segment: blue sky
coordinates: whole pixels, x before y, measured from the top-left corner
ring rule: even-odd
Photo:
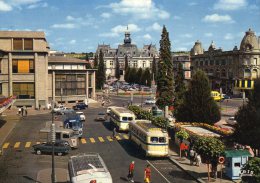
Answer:
[[[204,49],[207,49],[212,40],[216,43],[216,47],[220,47],[224,50],[228,50],[233,49],[234,45],[239,46],[245,31],[251,28],[255,31],[257,36],[260,36],[260,0],[0,0],[0,30],[22,30],[45,31],[47,40],[50,44],[52,50],[68,52],[86,52],[95,51],[98,44],[109,44],[114,48],[123,41],[127,24],[131,33],[132,41],[141,47],[145,44],[154,43],[159,50],[159,42],[161,35],[162,26],[165,25],[169,33],[173,51],[186,51],[191,49],[196,40],[201,40]]]

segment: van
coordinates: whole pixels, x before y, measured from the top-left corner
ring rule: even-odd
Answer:
[[[219,92],[217,91],[211,91],[211,97],[216,101],[221,101],[223,98]]]

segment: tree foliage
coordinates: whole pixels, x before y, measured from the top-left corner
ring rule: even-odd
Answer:
[[[126,72],[129,67],[128,64],[128,58],[126,54],[125,57],[125,64],[124,62],[125,70],[124,68],[125,72]],[[130,79],[126,77],[129,77],[125,75],[124,75],[124,80],[127,81],[127,79]]]
[[[156,103],[160,108],[164,108],[166,106],[172,106],[173,104],[174,91],[173,74],[173,66],[171,58],[171,44],[169,38],[169,34],[167,31],[165,26],[163,26],[163,28],[160,43],[160,56],[158,65],[157,88],[158,98]]]
[[[139,68],[136,75],[137,75],[136,80],[136,82],[134,83],[141,84],[141,78],[143,74],[143,69],[141,68]]]
[[[94,68],[98,68],[98,55],[96,54],[94,58]]]
[[[154,80],[157,81],[157,65],[155,56],[153,57],[152,68],[152,77],[154,77]]]
[[[103,54],[102,50],[100,50],[99,57],[99,61],[97,73],[96,82],[96,87],[99,89],[101,89],[103,86],[105,82],[106,78],[105,74],[105,70],[104,63]]]
[[[137,79],[137,71],[135,67],[131,68],[130,67],[129,78],[128,79],[129,83],[135,83]]]
[[[234,136],[235,141],[241,144],[248,145],[255,149],[260,149],[260,143],[259,145],[260,139],[260,88],[260,79],[256,79],[255,81],[254,88],[249,94],[248,100],[249,98],[248,104],[241,106],[235,117],[237,121],[237,125],[235,125],[235,129]]]
[[[120,69],[119,60],[117,56],[116,58],[116,63],[115,76],[119,81],[120,79]]]
[[[251,182],[254,183],[252,182],[256,183],[260,183],[260,158],[256,157],[255,157],[251,159],[250,159],[243,168],[243,170],[250,171],[254,172],[253,173],[254,180]]]
[[[149,67],[148,69],[147,67],[143,73],[142,78],[141,76],[142,84],[150,87],[151,85],[151,75]]]
[[[207,77],[203,71],[199,70],[194,74],[187,91],[185,93],[184,99],[182,104],[179,105],[177,109],[176,117],[178,121],[189,122],[201,122],[209,124],[213,124],[218,121],[220,120],[220,110],[217,104],[213,99],[211,96],[211,91],[208,78]]]
[[[130,73],[131,70],[129,66],[125,71],[124,78],[124,79],[127,83],[128,81],[129,83]]]
[[[175,79],[175,92],[174,107],[177,109],[178,109],[178,106],[183,103],[184,99],[185,91],[186,91],[186,87],[184,81],[185,78],[184,75],[183,65],[180,62],[177,69],[177,71]],[[177,110],[175,110],[175,114],[176,114]]]

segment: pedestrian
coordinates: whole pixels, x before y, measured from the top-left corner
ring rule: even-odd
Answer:
[[[21,107],[21,115],[24,116],[24,107]]]
[[[104,107],[105,102],[106,101],[102,100],[102,107]]]
[[[41,110],[41,105],[39,103],[39,110]]]
[[[148,164],[145,169],[144,174],[144,183],[151,183],[151,172],[150,165]]]
[[[114,125],[113,132],[113,138],[116,139],[116,127]]]
[[[128,177],[128,181],[134,182],[133,178],[134,174],[134,166],[135,162],[133,161],[132,161],[129,166],[128,176],[126,177]]]
[[[21,108],[18,108],[18,115],[21,115]]]
[[[195,151],[192,149],[191,148],[189,153],[190,159],[190,165],[193,165],[195,158]]]
[[[25,106],[25,116],[27,116],[27,108]]]

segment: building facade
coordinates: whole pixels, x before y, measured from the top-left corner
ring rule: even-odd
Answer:
[[[149,44],[151,45],[144,45],[142,49],[138,49],[136,44],[132,44],[131,35],[129,31],[126,31],[125,34],[124,43],[119,45],[116,49],[110,47],[110,45],[98,45],[96,52],[97,56],[99,53],[101,49],[104,55],[104,61],[106,72],[106,77],[109,78],[115,78],[116,60],[116,58],[118,58],[120,67],[121,79],[123,80],[123,76],[125,72],[124,70],[125,66],[125,57],[127,57],[129,67],[134,68],[132,67],[145,69],[148,68],[152,68],[152,62],[154,57],[157,61],[158,59],[158,52],[155,45]]]
[[[0,94],[6,97],[11,96],[16,96],[17,99],[14,105],[17,106],[25,106],[39,108],[39,106],[45,106],[53,100],[57,102],[63,101],[68,102],[82,101],[86,99],[95,97],[95,70],[86,68],[87,61],[85,61],[74,58],[70,58],[62,56],[49,56],[49,47],[44,32],[22,31],[0,31]]]
[[[229,51],[224,51],[220,48],[217,49],[213,41],[206,52],[203,48],[201,42],[197,41],[191,50],[191,68],[193,74],[198,68],[204,71],[208,76],[210,80],[211,86],[213,90],[220,90],[222,87],[223,92],[237,94],[253,88],[253,80],[260,77],[260,37],[257,37],[253,31],[250,28],[245,34],[240,44],[240,48],[234,47],[234,49]]]
[[[190,55],[188,54],[173,54],[172,57],[173,62],[173,66],[174,74],[176,74],[179,66],[179,64],[181,64],[183,69],[185,82],[187,84],[188,82],[191,78],[191,64]]]

